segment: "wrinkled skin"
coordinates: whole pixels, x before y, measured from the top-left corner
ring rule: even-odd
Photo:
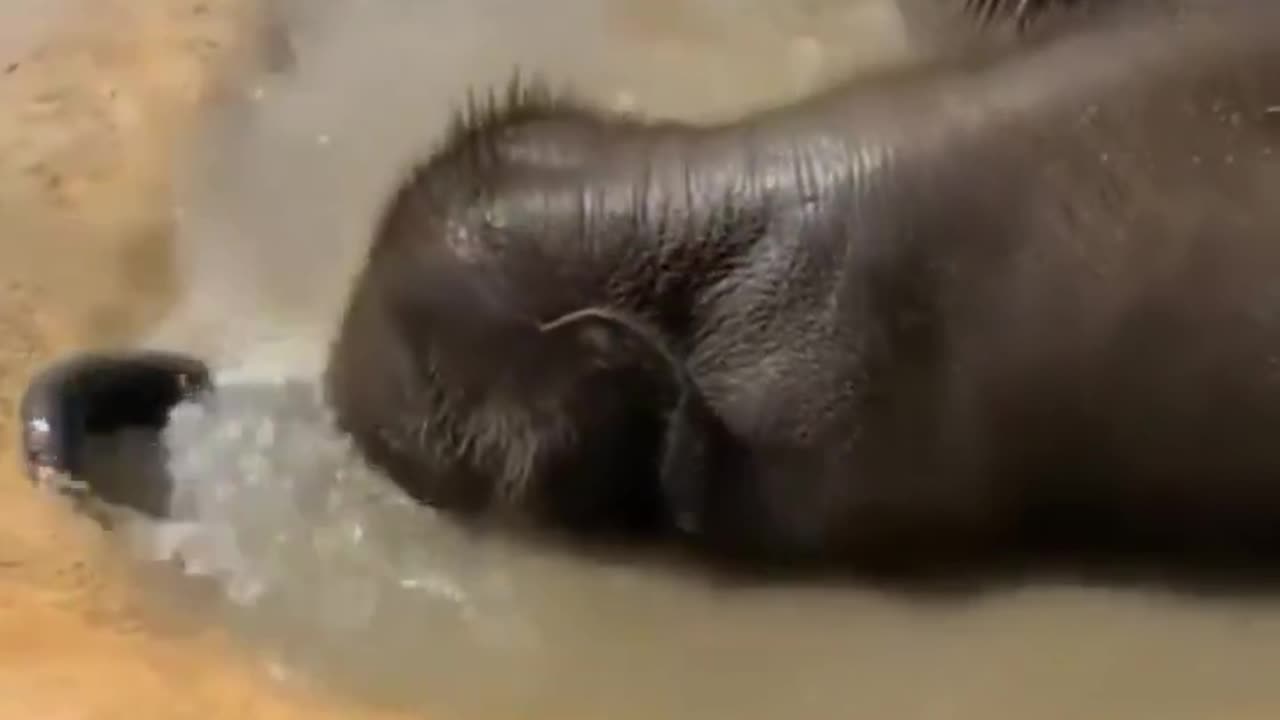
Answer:
[[[1020,42],[980,45],[844,84],[812,99],[713,128],[608,115],[514,86],[506,101],[473,112],[390,200],[333,346],[325,382],[339,422],[369,459],[416,498],[471,521],[601,536],[677,537],[693,547],[750,563],[815,561],[855,567],[915,566],[1026,542],[1124,544],[1185,550],[1275,551],[1280,533],[1280,445],[1271,441],[1280,421],[1280,206],[1270,198],[1280,176],[1275,146],[1280,138],[1280,10],[1249,0],[1158,0],[1159,8],[1043,27]],[[197,360],[98,355],[33,384],[35,407],[81,397],[75,377],[97,377],[119,392],[180,387]],[[74,447],[87,427],[71,421],[95,413],[117,425],[149,422],[184,394],[167,391],[139,400],[147,417],[95,395],[50,429],[67,455],[42,454],[32,474],[74,473]],[[1014,2],[992,14],[1027,22]]]
[[[1028,539],[1111,539],[1162,546],[1264,548],[1280,536],[1280,202],[1280,44],[1280,13],[1264,4],[1219,0],[1171,14],[1130,14],[1029,40],[1020,46],[945,58],[855,81],[794,105],[712,128],[646,124],[520,93],[461,126],[390,202],[333,349],[326,383],[340,422],[371,460],[422,501],[474,518],[583,531],[680,532],[693,545],[740,558],[875,565],[919,561]],[[650,324],[692,382],[626,348],[642,334],[543,327],[582,308],[610,308]]]

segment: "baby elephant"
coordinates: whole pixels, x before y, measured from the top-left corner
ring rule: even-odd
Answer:
[[[1155,547],[1280,548],[1280,202],[1280,7],[1243,0],[1107,8],[1016,43],[974,48],[856,79],[800,102],[711,127],[649,122],[600,112],[525,87],[471,113],[395,194],[382,220],[332,351],[326,382],[339,421],[367,456],[414,496],[464,517],[578,532],[677,536],[696,547],[748,561],[833,561],[851,567],[921,562],[1018,543],[1115,540]]]
[[[584,541],[604,537],[680,542],[701,552],[750,564],[819,562],[852,569],[927,566],[1025,544],[1116,544],[1183,551],[1280,551],[1280,184],[1280,6],[1255,0],[967,1],[978,15],[1028,20],[1057,3],[1068,20],[1014,42],[971,46],[848,81],[805,100],[709,127],[604,113],[515,83],[504,98],[475,106],[392,196],[349,298],[323,380],[338,422],[368,459],[414,497],[469,522],[551,531]]]

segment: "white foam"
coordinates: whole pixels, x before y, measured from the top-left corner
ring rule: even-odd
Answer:
[[[358,457],[349,439],[336,432],[315,383],[292,381],[252,385],[232,383],[221,377],[217,394],[199,403],[186,403],[176,408],[164,435],[174,487],[170,521],[138,524],[134,535],[144,556],[152,560],[176,560],[188,574],[217,578],[228,599],[239,604],[255,604],[270,596],[312,595],[315,602],[299,604],[296,609],[314,613],[318,625],[351,628],[367,625],[383,593],[414,593],[464,608],[473,606],[472,592],[441,572],[431,536],[444,546],[458,542],[457,532],[430,510],[411,501]]]

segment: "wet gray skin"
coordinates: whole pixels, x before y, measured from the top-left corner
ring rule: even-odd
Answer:
[[[710,128],[610,116],[515,88],[506,105],[473,114],[392,201],[335,345],[326,380],[338,419],[367,457],[418,500],[468,517],[487,516],[561,529],[683,536],[688,543],[734,557],[890,565],[996,548],[1030,535],[1088,544],[1108,535],[1145,544],[1254,550],[1273,546],[1280,491],[1256,480],[1280,470],[1280,456],[1261,440],[1280,413],[1259,370],[1275,342],[1269,322],[1271,235],[1280,218],[1264,199],[1277,180],[1270,99],[1280,58],[1267,39],[1277,12],[1223,0],[1179,17],[1139,13],[995,52],[949,57],[855,81],[795,105]],[[77,478],[86,438],[130,426],[161,427],[169,407],[209,386],[207,369],[193,357],[144,353],[74,357],[42,373],[23,400],[24,441],[33,478]],[[156,492],[102,487],[98,494],[162,512]],[[1218,354],[1207,358],[1187,339],[1218,337]]]
[[[940,57],[858,78],[804,101],[715,126],[647,122],[567,103],[526,87],[473,112],[403,185],[382,219],[332,352],[326,383],[340,424],[370,459],[417,499],[463,517],[596,534],[684,535],[691,546],[748,563],[827,564],[871,569],[927,567],[1023,545],[1070,546],[1104,543],[1180,552],[1272,553],[1280,547],[1279,394],[1273,362],[1280,356],[1280,266],[1276,103],[1280,95],[1280,10],[1254,2],[1185,0],[1073,23],[1019,43]],[[684,363],[711,412],[685,429],[703,440],[699,470],[673,483],[666,457],[675,401],[654,390],[667,380],[639,359],[622,368],[575,339],[538,331],[543,322],[594,306],[644,317]]]

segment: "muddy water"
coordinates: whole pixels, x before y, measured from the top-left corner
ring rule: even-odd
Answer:
[[[169,160],[191,131],[191,120],[228,79],[253,41],[251,5],[241,1],[134,0],[18,0],[0,3],[0,321],[0,718],[298,718],[351,717],[342,699],[272,679],[210,623],[169,623],[160,606],[152,607],[117,559],[117,543],[63,508],[32,492],[15,462],[13,414],[17,395],[32,369],[56,355],[89,344],[121,342],[153,322],[172,296]]]
[[[731,589],[655,567],[541,551],[465,536],[445,519],[406,502],[331,432],[311,381],[380,201],[415,153],[429,148],[464,89],[504,80],[515,65],[561,80],[598,101],[675,117],[710,118],[803,93],[850,69],[890,60],[907,50],[899,18],[882,0],[768,2],[761,0],[281,0],[272,6],[279,32],[260,72],[214,114],[191,153],[178,159],[177,232],[178,302],[146,341],[200,352],[218,362],[228,388],[213,405],[182,407],[166,434],[167,462],[179,485],[171,524],[130,519],[113,541],[133,558],[129,577],[155,602],[156,617],[130,620],[146,627],[173,615],[228,631],[244,651],[283,678],[306,676],[365,706],[390,705],[435,717],[1271,718],[1280,712],[1280,610],[1270,600],[1188,599],[1157,592],[1042,586],[926,605],[855,589]],[[122,444],[115,471],[133,472],[139,456]]]

